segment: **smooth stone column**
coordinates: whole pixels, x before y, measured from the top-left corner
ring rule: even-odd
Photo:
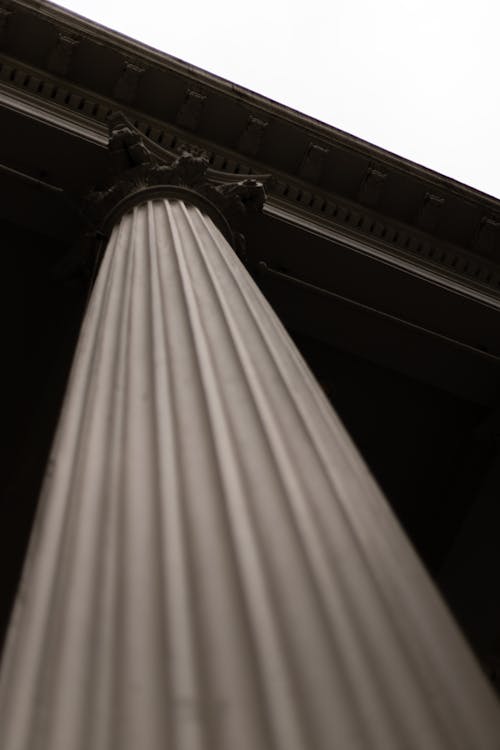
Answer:
[[[5,750],[431,750],[441,749],[492,750],[499,748],[500,722],[497,701],[350,439],[283,328],[214,223],[197,208],[180,200],[159,199],[135,206],[117,222],[109,242],[83,326],[3,660],[0,693],[0,747]]]

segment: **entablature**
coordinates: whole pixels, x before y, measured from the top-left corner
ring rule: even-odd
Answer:
[[[215,168],[228,171],[271,173],[277,178],[271,195],[287,200],[291,210],[295,205],[326,222],[384,242],[390,252],[404,252],[422,262],[496,290],[500,289],[497,266],[500,260],[500,201],[251,92],[172,57],[102,27],[55,6],[33,0],[4,0],[0,50],[5,54],[1,79],[44,100],[59,103],[63,109],[103,124],[108,113],[122,108],[149,137],[161,143],[174,139],[188,139],[210,151]]]
[[[287,325],[368,358],[482,403],[496,400],[499,362],[500,268],[496,237],[500,202],[260,97],[48,4],[17,0],[0,19],[0,101],[4,137],[0,142],[1,218],[54,238],[69,248],[86,228],[81,197],[105,177],[108,166],[108,120],[120,110],[149,141],[171,151],[186,149],[203,154],[211,169],[228,178],[270,175],[263,215],[252,220],[248,233],[248,258]],[[334,321],[341,319],[350,332],[348,340]]]
[[[312,146],[301,164],[298,176],[275,169],[270,170],[273,178],[268,187],[268,206],[276,206],[298,222],[309,221],[323,229],[344,232],[346,239],[357,238],[373,244],[389,256],[406,259],[408,266],[425,267],[451,280],[459,279],[475,288],[487,289],[496,296],[500,289],[500,266],[492,259],[435,236],[429,231],[436,223],[436,214],[443,209],[444,199],[427,193],[419,221],[425,229],[396,220],[376,209],[376,197],[385,181],[384,173],[374,170],[369,172],[360,189],[361,200],[357,202],[328,191],[306,179],[318,173],[326,152]],[[138,129],[151,140],[166,148],[174,148],[181,143],[188,143],[206,153],[212,167],[228,174],[262,174],[270,165],[249,156],[248,136],[244,149],[247,153],[243,155],[236,150],[218,145],[182,128],[177,124],[163,122],[116,101],[99,96],[47,73],[5,57],[0,62],[0,106],[64,131],[74,137],[86,140],[98,148],[106,149],[107,140],[107,119],[118,109],[123,110]],[[495,221],[483,218],[481,229],[484,243],[487,234],[494,235]],[[52,172],[54,181],[61,181],[54,163],[43,172]]]

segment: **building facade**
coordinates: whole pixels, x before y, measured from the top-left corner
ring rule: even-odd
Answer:
[[[500,653],[500,605],[496,594],[499,455],[498,401],[500,293],[500,203],[494,199],[48,4],[21,0],[0,4],[1,219],[4,255],[4,421],[2,620],[5,642],[2,690],[6,748],[138,747],[212,748],[498,747],[496,700],[415,557],[412,545],[448,604],[490,681],[495,683]],[[109,498],[129,495],[155,511],[177,494],[194,515],[186,523],[190,578],[168,578],[185,563],[162,560],[177,546],[149,536],[157,524],[133,503],[125,517]],[[159,651],[168,627],[177,637],[178,671],[155,672]],[[39,511],[23,584],[19,582],[44,477],[47,509],[62,505],[59,537],[49,511]],[[176,606],[155,615],[159,590],[177,590]],[[322,387],[315,384],[273,314],[272,307]],[[188,591],[193,611],[177,621],[173,615]],[[389,512],[347,432],[391,504]],[[143,557],[150,546],[162,561],[147,568]],[[168,484],[176,471],[185,481],[178,493]],[[190,503],[204,494],[216,513]],[[116,569],[111,579],[105,550],[110,546]],[[61,470],[77,476],[61,491]],[[240,565],[242,578],[233,581],[226,569]],[[330,416],[325,394],[346,428]],[[64,499],[76,498],[71,516]]]

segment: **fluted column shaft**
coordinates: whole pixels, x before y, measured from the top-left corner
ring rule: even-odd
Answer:
[[[352,443],[280,323],[213,222],[197,208],[180,200],[155,199],[137,206],[122,217],[112,232],[84,322],[3,660],[0,687],[0,747],[4,750],[389,750],[453,748],[484,750],[498,748],[500,725],[497,703],[470,653]]]

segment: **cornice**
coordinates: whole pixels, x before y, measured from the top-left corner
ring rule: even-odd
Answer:
[[[175,123],[158,120],[122,102],[101,96],[44,70],[21,64],[14,58],[3,56],[0,60],[0,104],[17,110],[87,139],[102,147],[106,144],[106,120],[112,112],[122,109],[142,133],[163,147],[174,148],[182,141],[204,150],[212,167],[221,173],[254,175],[268,171],[274,179],[268,191],[270,204],[278,204],[291,215],[304,220],[308,218],[317,225],[344,232],[346,237],[368,238],[390,255],[403,256],[411,263],[422,264],[451,279],[461,278],[474,288],[485,288],[498,295],[500,288],[500,269],[496,261],[437,237],[432,233],[446,198],[426,191],[418,216],[419,228],[397,220],[382,213],[377,206],[378,196],[388,178],[380,163],[370,165],[359,187],[357,202],[324,189],[318,183],[329,149],[313,142],[304,152],[295,175],[273,168],[259,159],[259,144],[265,136],[269,122],[250,114],[245,128],[234,141],[236,148],[223,147],[205,139],[188,124],[196,123],[196,114],[204,105],[203,96],[195,89],[189,90],[179,110]],[[495,247],[495,235],[498,228],[494,212],[482,213],[476,232],[476,242]]]
[[[460,274],[453,274],[436,273],[436,264],[419,256],[418,263],[405,251],[398,252],[396,248],[392,248],[392,252],[387,252],[387,244],[373,237],[368,238],[355,231],[351,232],[332,223],[328,224],[305,212],[301,214],[296,211],[292,213],[285,202],[271,196],[266,202],[264,213],[286,223],[300,227],[301,231],[324,238],[347,250],[376,259],[378,263],[398,269],[409,275],[417,277],[431,284],[453,292],[463,297],[468,297],[478,303],[500,310],[500,295],[483,284],[475,284]]]
[[[431,187],[440,188],[455,193],[464,199],[483,205],[489,204],[492,210],[500,212],[500,200],[404,158],[339,129],[283,105],[189,63],[154,48],[44,0],[0,0],[0,5],[10,14],[18,11],[37,16],[53,26],[58,36],[72,36],[79,40],[88,40],[99,46],[111,47],[123,56],[123,70],[134,60],[141,73],[152,67],[192,79],[192,89],[205,88],[245,103],[249,109],[249,119],[259,119],[259,113],[264,119],[260,121],[266,128],[269,124],[269,118],[281,120],[301,129],[309,136],[333,142],[361,156],[368,158],[376,164],[388,166],[393,170],[410,173],[423,180]],[[187,87],[186,96],[190,93]]]
[[[356,153],[407,173],[411,172],[436,187],[443,187],[473,201],[488,202],[496,209],[500,209],[500,202],[488,195],[406,159],[332,126],[276,102],[156,49],[46,1],[32,0],[2,0],[0,5],[11,15],[16,12],[37,16],[53,26],[59,42],[59,37],[73,37],[76,41],[88,40],[99,46],[111,47],[123,56],[123,69],[130,65],[138,67],[139,74],[153,67],[191,78],[194,86],[206,86],[211,90],[245,102],[249,106],[274,118],[278,118],[302,129],[310,135],[336,142]]]
[[[27,90],[27,86],[13,86],[10,80],[8,84],[0,80],[0,107],[8,108],[32,119],[36,120],[93,143],[105,147],[107,143],[107,129],[105,125],[80,114],[72,108],[68,108],[38,93],[32,93],[37,90],[36,79],[30,78],[31,90]],[[8,71],[8,66],[0,61],[0,76]],[[46,93],[48,87],[45,81]]]

